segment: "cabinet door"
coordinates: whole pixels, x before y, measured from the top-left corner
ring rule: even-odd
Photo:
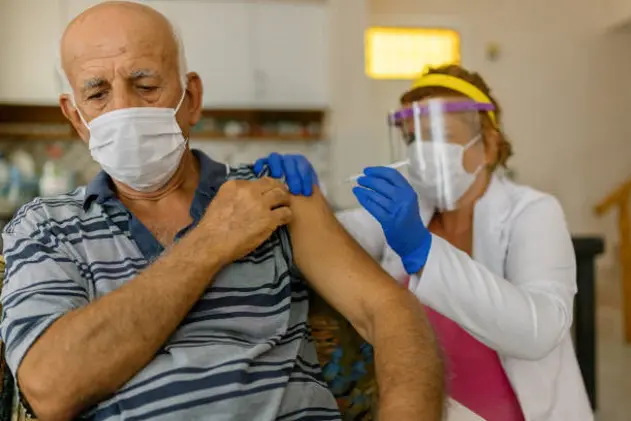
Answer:
[[[327,107],[329,100],[328,96],[329,84],[329,48],[328,29],[329,25],[328,4],[325,0],[316,1],[258,0],[253,3],[251,47],[253,58],[255,102],[262,107]]]
[[[175,26],[184,43],[190,71],[196,71],[200,76],[204,86],[204,107],[247,107],[253,104],[253,84],[252,67],[248,47],[248,2],[240,0],[207,1],[189,0],[160,0],[158,1],[147,1],[147,4],[163,12]]]
[[[58,0],[18,0],[0,0],[0,102],[39,104],[49,105],[57,104],[61,88],[56,70],[58,44],[61,34],[61,14]]]

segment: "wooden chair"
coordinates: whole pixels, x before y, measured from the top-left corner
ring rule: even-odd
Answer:
[[[312,335],[323,373],[324,378],[336,399],[344,421],[372,421],[377,419],[378,399],[378,390],[374,367],[374,360],[371,346],[365,342],[349,322],[329,305],[320,297],[313,293],[310,299],[309,324],[312,328]]]
[[[631,194],[631,179],[620,186],[608,195],[600,202],[595,206],[594,211],[597,216],[602,216],[613,209],[617,209],[618,217],[619,253],[619,260],[621,265],[622,277],[622,298],[623,314],[624,336],[626,343],[631,343],[631,218],[629,212],[629,198]]]

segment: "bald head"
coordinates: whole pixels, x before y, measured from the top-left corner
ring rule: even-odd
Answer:
[[[175,76],[178,82],[186,81],[186,63],[183,46],[172,25],[161,13],[147,6],[137,3],[121,1],[108,1],[97,5],[85,11],[73,20],[68,26],[62,37],[60,49],[61,66],[70,86],[77,97],[90,88],[103,83],[105,79],[115,79],[116,75],[124,72],[138,79],[159,72],[161,80],[167,80]]]
[[[83,117],[88,122],[104,113],[122,108],[147,107],[175,108],[186,90],[190,93],[186,98],[201,102],[201,83],[195,74],[187,75],[185,56],[182,44],[172,25],[165,16],[150,7],[138,3],[122,1],[107,1],[88,9],[74,19],[65,30],[60,44],[60,62],[72,95],[62,95],[61,100],[62,109],[83,137],[82,131],[83,125],[79,117]],[[191,79],[196,85],[191,92]],[[78,123],[72,117],[76,114]]]

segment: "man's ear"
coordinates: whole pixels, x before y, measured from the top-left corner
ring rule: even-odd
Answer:
[[[198,74],[194,72],[187,73],[188,86],[186,95],[188,100],[188,125],[191,127],[195,126],[199,121],[201,119],[203,107],[203,85],[201,79]]]
[[[82,121],[78,110],[74,104],[73,100],[69,94],[61,94],[60,97],[59,102],[62,112],[67,119],[72,125],[82,139],[84,143],[88,143],[90,135],[89,136],[89,131]]]

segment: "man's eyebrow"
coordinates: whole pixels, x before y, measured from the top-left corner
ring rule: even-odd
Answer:
[[[157,77],[158,77],[158,73],[155,71],[148,69],[140,69],[131,72],[129,78],[132,80],[136,80],[144,78]]]
[[[83,86],[83,90],[85,91],[96,88],[101,87],[106,84],[106,82],[103,78],[97,77],[89,79],[88,79],[84,81]]]

